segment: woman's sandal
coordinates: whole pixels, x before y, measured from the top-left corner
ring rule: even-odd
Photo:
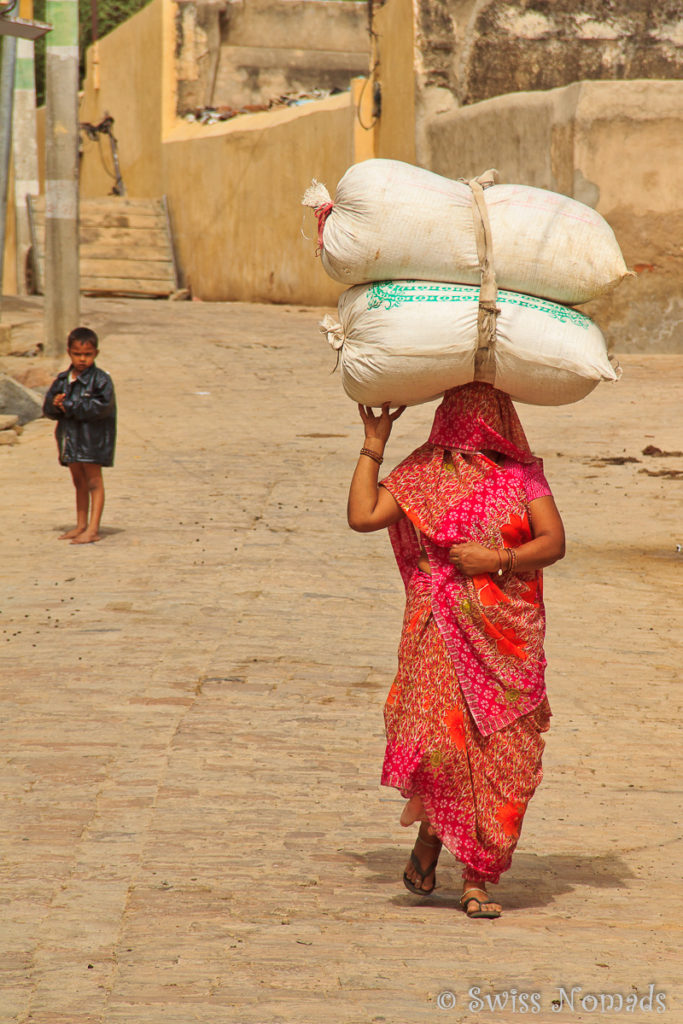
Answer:
[[[418,888],[404,871],[403,880],[404,884],[409,891],[419,896],[430,896],[433,892],[436,886],[435,870],[438,863],[439,855],[443,843],[439,841],[433,843],[423,839],[418,833],[416,840],[421,842],[425,846],[434,848],[439,850],[435,859],[426,869],[423,869],[418,858],[413,848],[410,855],[410,861],[418,876],[421,883],[434,871],[434,883],[430,889]]]
[[[486,910],[485,908],[496,902],[492,899],[480,900],[478,897],[470,894],[477,893],[488,895],[484,890],[477,888],[473,888],[465,891],[460,898],[460,903],[463,910],[469,918],[482,918],[493,919],[501,917],[501,910]],[[469,914],[468,907],[471,902],[478,904],[478,909]]]

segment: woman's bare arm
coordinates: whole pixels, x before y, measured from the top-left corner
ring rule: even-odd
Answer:
[[[565,537],[563,524],[553,498],[549,496],[531,500],[528,507],[533,535],[532,540],[515,548],[516,556],[515,572],[530,572],[550,565],[564,557],[565,551]],[[508,558],[504,553],[500,559],[497,550],[474,543],[451,546],[449,553],[449,561],[465,574],[471,576],[497,571],[500,565],[506,570],[508,563]]]
[[[348,500],[347,515],[349,526],[357,532],[371,532],[382,529],[398,521],[404,513],[389,491],[378,485],[379,463],[367,455],[360,455],[351,483]],[[393,413],[389,414],[389,405],[385,403],[379,416],[375,416],[370,408],[359,405],[359,412],[365,428],[365,440],[363,446],[381,457],[395,420],[401,415],[405,407],[401,407]]]
[[[517,568],[521,571],[531,571],[549,566],[565,556],[565,533],[563,523],[553,497],[549,495],[529,501],[529,515],[533,536],[533,540],[517,549]]]

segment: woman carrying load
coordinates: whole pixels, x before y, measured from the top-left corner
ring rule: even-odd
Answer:
[[[543,643],[545,628],[541,570],[564,556],[564,530],[539,460],[533,456],[510,397],[487,384],[477,382],[448,390],[436,413],[429,439],[378,484],[379,465],[394,422],[404,409],[390,414],[388,403],[378,415],[359,405],[366,438],[350,488],[347,518],[352,529],[365,533],[387,527],[407,594],[396,676],[384,707],[387,743],[381,783],[398,789],[407,801],[400,819],[403,826],[420,822],[417,838],[402,880],[416,895],[427,896],[435,889],[435,869],[443,845],[464,865],[461,905],[469,917],[499,917],[501,909],[485,890],[510,866],[526,807],[541,779],[541,758],[551,713],[545,692]]]

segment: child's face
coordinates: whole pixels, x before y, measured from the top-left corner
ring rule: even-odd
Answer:
[[[68,352],[75,376],[78,376],[87,369],[92,366],[96,358],[98,351],[90,341],[73,341],[68,346]]]

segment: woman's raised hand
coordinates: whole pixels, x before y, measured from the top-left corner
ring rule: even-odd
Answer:
[[[390,403],[384,403],[381,408],[380,416],[375,415],[372,408],[359,404],[358,409],[365,428],[365,439],[371,439],[375,438],[386,444],[391,432],[394,421],[400,417],[405,410],[406,406],[401,406],[392,413],[389,412]]]
[[[400,506],[387,488],[378,485],[378,470],[383,460],[382,455],[393,426],[393,422],[403,413],[405,407],[401,407],[393,413],[389,413],[389,403],[384,403],[379,415],[375,415],[371,407],[357,406],[365,428],[365,444],[361,450],[351,484],[348,503],[348,521],[351,528],[359,532],[370,532],[384,528],[397,522],[404,514]]]

